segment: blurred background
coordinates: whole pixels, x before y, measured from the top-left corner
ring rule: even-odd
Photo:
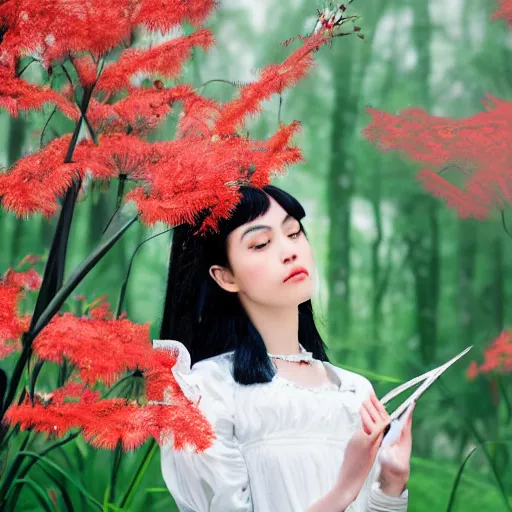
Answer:
[[[512,300],[512,243],[498,215],[484,222],[460,219],[440,201],[424,193],[415,177],[421,167],[393,153],[381,154],[360,134],[371,118],[365,111],[367,105],[393,114],[411,105],[426,109],[430,114],[459,118],[483,111],[481,101],[485,93],[512,100],[512,33],[503,20],[490,20],[498,4],[488,0],[390,0],[383,2],[358,0],[350,9],[361,14],[363,40],[354,36],[339,38],[316,54],[316,69],[292,90],[265,103],[263,114],[247,124],[251,137],[264,138],[276,130],[279,118],[286,123],[300,119],[303,129],[295,141],[303,151],[305,161],[274,182],[298,197],[307,211],[305,226],[316,255],[322,283],[315,301],[319,324],[334,363],[368,376],[380,397],[395,385],[443,363],[469,345],[475,346],[468,356],[451,368],[421,400],[414,414],[414,442],[409,511],[413,512],[445,510],[476,511],[507,510],[503,495],[512,496],[510,409],[511,375],[469,380],[465,373],[472,358],[481,362],[483,351],[512,321],[508,306]],[[263,66],[284,60],[293,49],[280,44],[288,38],[312,31],[316,21],[316,9],[324,5],[306,0],[222,0],[208,24],[216,36],[216,46],[208,52],[196,52],[181,79],[196,86],[214,78],[249,83]],[[136,255],[124,306],[131,321],[151,323],[153,336],[158,338],[171,232],[145,243]],[[92,184],[75,211],[69,251],[69,269],[74,268],[96,246],[115,207],[116,190]],[[36,216],[24,221],[0,210],[0,273],[30,254],[47,256],[56,220]],[[105,294],[114,305],[131,256],[139,242],[166,229],[163,225],[149,229],[138,223],[120,240],[75,292],[91,299]],[[0,110],[0,166],[8,166],[23,154],[36,150],[48,112],[13,119]],[[176,510],[161,477],[157,455],[146,473],[132,510]],[[98,496],[103,486],[102,472],[110,472],[112,453],[93,449],[81,441],[76,443],[82,462],[79,472],[83,483]],[[233,86],[217,82],[206,85],[203,94],[225,101],[234,96]],[[127,454],[119,469],[120,486],[140,460],[143,449]],[[153,140],[173,138],[176,116],[151,135]],[[471,453],[453,500],[450,494],[464,460]],[[54,135],[69,131],[69,121],[62,118],[62,130],[53,122]],[[32,511],[29,492],[20,507]]]

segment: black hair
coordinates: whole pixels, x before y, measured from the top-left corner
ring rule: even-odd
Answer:
[[[229,267],[227,255],[227,237],[234,229],[257,218],[267,212],[270,206],[269,195],[289,214],[299,221],[302,231],[304,231],[301,221],[305,216],[304,208],[292,195],[277,187],[269,185],[261,189],[251,186],[241,186],[239,190],[242,197],[229,218],[220,220],[217,232],[197,233],[199,225],[183,224],[174,228],[171,249],[164,309],[160,335],[160,339],[173,339],[182,342],[191,353],[191,364],[227,352],[234,351],[233,366],[233,376],[236,382],[247,385],[257,383],[270,382],[276,373],[262,338],[243,308],[236,293],[224,291],[210,276],[209,269],[214,264]],[[316,327],[311,300],[299,304],[299,341],[306,350],[312,352],[315,359],[327,362],[326,347]]]

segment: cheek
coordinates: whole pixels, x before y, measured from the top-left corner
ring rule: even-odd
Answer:
[[[260,253],[249,253],[245,252],[237,257],[237,264],[233,268],[236,281],[241,291],[252,297],[257,298],[261,293],[265,293],[271,288],[275,287],[276,283],[276,272],[280,269],[273,269],[272,259],[268,254]]]
[[[303,237],[301,242],[300,249],[300,256],[305,259],[305,263],[309,262],[310,263],[314,261],[313,251],[311,246],[308,240],[304,237]]]
[[[246,257],[239,271],[239,276],[244,289],[248,291],[252,289],[256,290],[265,287],[265,283],[270,279],[270,273],[269,262],[268,258],[261,257],[261,255],[254,255]]]

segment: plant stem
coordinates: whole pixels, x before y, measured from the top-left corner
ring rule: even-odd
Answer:
[[[48,447],[40,453],[40,457],[43,457],[51,451],[64,445],[76,438],[81,432],[76,432],[63,439],[60,440]],[[0,511],[1,509],[1,505],[4,505],[5,496],[9,490],[10,484],[8,478],[14,478],[14,475],[9,475],[3,485],[0,491]],[[29,462],[20,472],[18,478],[24,478],[33,466],[40,460],[36,458],[32,458]],[[11,505],[14,510],[15,506],[22,488],[18,487],[11,501]],[[25,458],[23,454],[18,453],[15,460],[19,460],[18,469]],[[24,451],[23,446],[20,452]],[[3,488],[7,485],[7,488]]]
[[[109,502],[114,504],[115,498],[115,492],[117,477],[121,461],[122,453],[123,455],[122,449],[122,445],[121,441],[118,441],[115,451],[113,464],[111,472],[111,476],[109,498]]]
[[[154,439],[152,439],[149,444],[147,449],[133,478],[119,505],[122,508],[124,508],[132,498],[132,496],[135,490],[137,485],[144,474],[154,455],[158,446],[158,445]]]
[[[26,364],[30,356],[31,352],[31,344],[26,341],[29,335],[28,333],[24,333],[22,337],[22,351],[18,359],[9,383],[9,387],[7,395],[3,405],[2,412],[2,418],[12,401],[16,393],[20,379]]]
[[[6,495],[10,488],[11,484],[14,479],[19,468],[22,463],[23,459],[18,453],[14,459],[8,472],[0,488],[0,510],[4,510],[3,506]],[[25,450],[30,438],[31,432],[27,432],[26,436],[22,443],[20,451]]]

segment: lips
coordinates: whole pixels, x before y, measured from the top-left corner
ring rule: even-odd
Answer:
[[[296,267],[298,268],[293,269],[290,273],[285,279],[284,282],[285,282],[297,275],[304,274],[306,275],[304,276],[309,276],[309,274],[307,270],[305,268],[301,267]]]

